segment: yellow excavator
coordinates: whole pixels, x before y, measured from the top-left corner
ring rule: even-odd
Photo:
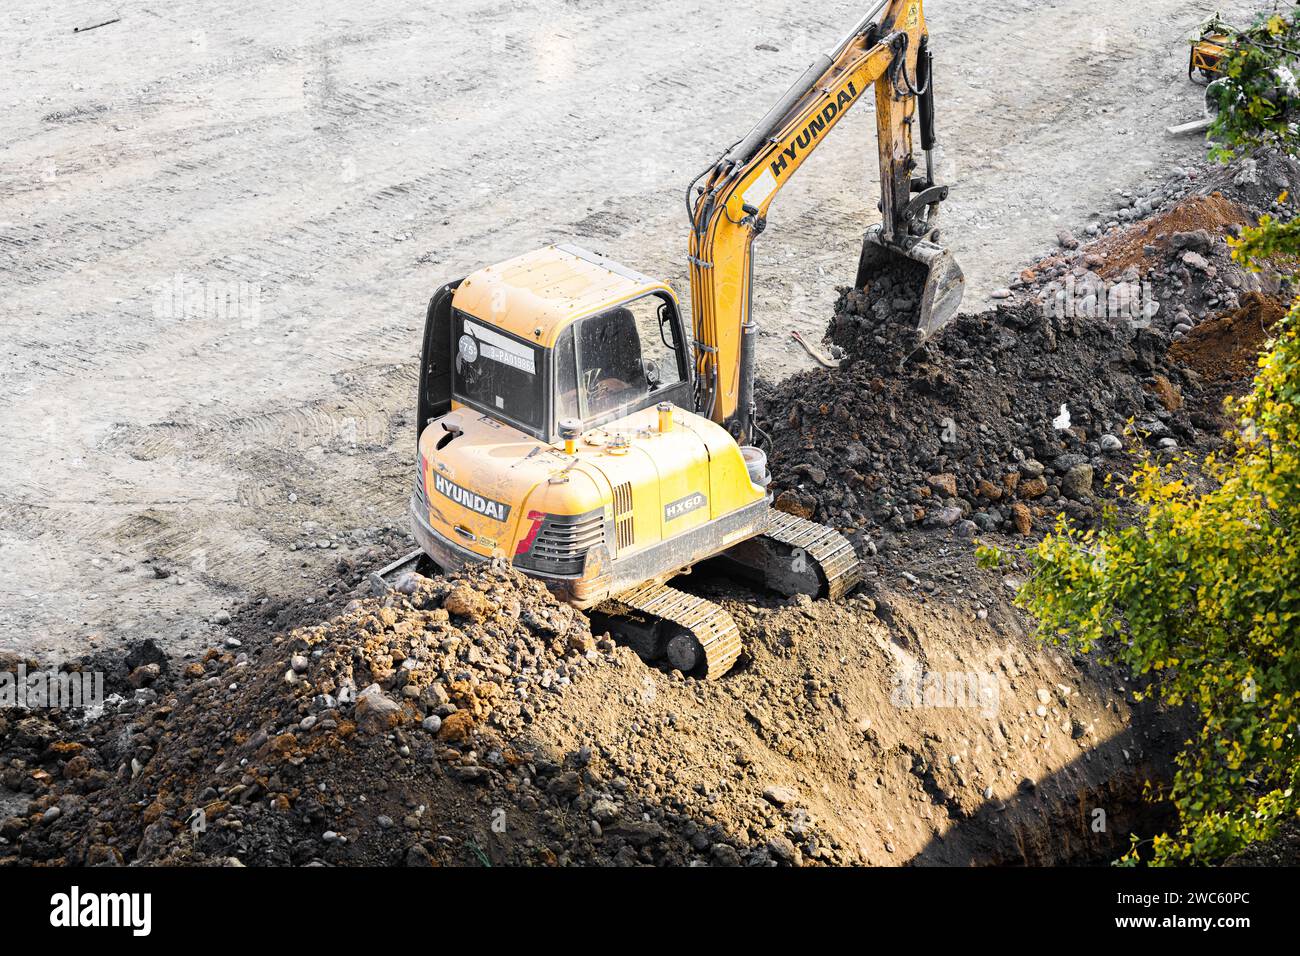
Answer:
[[[421,360],[418,405],[418,468],[408,510],[420,553],[445,570],[497,559],[532,575],[651,661],[663,662],[691,676],[718,678],[742,652],[738,627],[724,608],[667,583],[706,559],[718,559],[781,594],[837,597],[859,583],[863,571],[850,543],[834,529],[773,509],[769,474],[754,424],[755,324],[752,307],[752,249],[775,195],[846,113],[873,89],[878,129],[882,221],[867,232],[856,278],[859,287],[902,261],[925,276],[917,327],[928,335],[957,312],[964,279],[952,257],[936,243],[936,213],[949,188],[934,182],[932,58],[920,0],[885,0],[809,67],[753,129],[691,183],[687,191],[692,328],[686,327],[670,285],[574,245],[550,246],[486,268],[437,289],[428,307]],[[381,573],[389,579],[414,558],[397,562]],[[925,161],[919,164],[914,141],[918,133]]]
[[[1191,49],[1188,66],[1188,74],[1190,79],[1203,85],[1210,83],[1221,75],[1221,62],[1233,43],[1231,27],[1230,29],[1217,13],[1202,25],[1199,36],[1191,42]]]

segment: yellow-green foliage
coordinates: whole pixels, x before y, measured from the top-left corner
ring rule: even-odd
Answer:
[[[1300,19],[1293,11],[1260,13],[1250,28],[1238,30],[1220,22],[1230,38],[1228,49],[1219,65],[1222,79],[1212,87],[1211,93],[1221,108],[1208,134],[1212,154],[1225,159],[1240,151],[1266,145],[1293,143],[1297,134],[1292,126],[1300,93],[1296,88],[1297,50],[1300,45]]]
[[[1081,531],[1064,521],[1029,554],[1033,571],[1017,600],[1038,619],[1041,636],[1085,650],[1099,644],[1135,674],[1156,677],[1152,685],[1170,705],[1188,705],[1196,715],[1197,730],[1179,756],[1170,796],[1179,811],[1179,828],[1154,840],[1154,863],[1214,862],[1245,844],[1270,837],[1283,819],[1296,819],[1300,808],[1300,506],[1300,302],[1278,326],[1249,393],[1228,406],[1241,425],[1226,455],[1202,463],[1214,490],[1197,492],[1184,478],[1180,463],[1144,465],[1124,489],[1144,507],[1136,524]],[[1251,249],[1274,249],[1276,224],[1248,230],[1233,254],[1246,261]]]

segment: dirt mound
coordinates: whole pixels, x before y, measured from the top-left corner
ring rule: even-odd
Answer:
[[[1254,225],[1256,220],[1245,207],[1226,198],[1222,193],[1216,192],[1206,196],[1193,196],[1091,246],[1088,251],[1105,261],[1099,272],[1104,278],[1117,278],[1134,265],[1144,272],[1154,264],[1156,255],[1176,248],[1174,237],[1178,234],[1204,233],[1216,238],[1235,233],[1245,226]]]
[[[1086,246],[1062,232],[1061,249],[1023,271],[996,310],[959,317],[922,345],[915,331],[915,311],[924,274],[917,266],[879,277],[864,289],[842,289],[825,337],[848,355],[838,369],[807,371],[777,385],[760,383],[758,424],[769,437],[778,507],[839,527],[870,552],[874,537],[917,528],[954,528],[962,534],[1042,531],[1062,512],[1083,523],[1097,519],[1102,503],[1121,504],[1106,476],[1125,473],[1142,447],[1161,454],[1215,448],[1225,425],[1219,402],[1230,384],[1250,381],[1257,354],[1289,291],[1275,273],[1251,274],[1233,262],[1226,238],[1265,212],[1285,212],[1279,193],[1300,183],[1300,170],[1285,156],[1265,153],[1229,167],[1207,167],[1119,212],[1114,227]]]
[[[1132,806],[1143,779],[1165,774],[1166,730],[1133,727],[1128,696],[1098,665],[1041,652],[1022,632],[995,576],[972,572],[964,589],[965,615],[906,596],[831,603],[738,596],[724,580],[697,582],[733,612],[749,647],[739,669],[722,682],[699,682],[647,667],[627,651],[589,633],[584,618],[511,570],[486,570],[449,579],[408,578],[399,593],[355,603],[338,617],[242,648],[212,649],[200,661],[177,662],[89,723],[58,711],[0,726],[5,784],[29,798],[0,822],[0,863],[131,864],[643,864],[1046,863],[1106,858],[1145,822],[1137,810],[1095,835],[1077,813],[1080,806]]]
[[[183,666],[173,680],[165,665],[135,678],[132,696],[109,698],[107,718],[82,724],[69,715],[34,716],[5,727],[6,785],[34,797],[25,816],[7,818],[0,830],[24,859],[88,863],[199,861],[235,856],[249,863],[305,863],[314,859],[393,862],[407,853],[438,855],[434,830],[447,820],[425,819],[403,784],[435,791],[448,780],[473,782],[519,758],[511,752],[461,750],[481,726],[517,731],[552,704],[550,698],[602,659],[583,615],[553,600],[543,586],[503,567],[436,581],[411,575],[399,584],[402,593],[354,602],[339,617],[282,635],[247,650],[229,646]],[[405,819],[391,836],[355,853],[347,834],[358,827],[388,828]],[[435,843],[418,851],[422,836]]]
[[[1059,319],[1028,303],[960,317],[926,343],[907,352],[891,344],[901,321],[897,312],[880,314],[859,292],[843,290],[829,334],[850,352],[840,369],[808,372],[760,390],[759,419],[773,442],[772,462],[779,505],[853,532],[953,526],[964,532],[1022,531],[1061,510],[1085,521],[1095,516],[1098,503],[1113,493],[1102,482],[1106,474],[1125,465],[1136,441],[1168,449],[1195,439],[1198,431],[1180,404],[1185,377],[1163,358],[1164,344],[1157,335],[1129,324],[1083,317]],[[1135,419],[1139,430],[1125,435],[1127,420]]]
[[[1248,272],[1233,261],[1227,240],[1266,214],[1284,221],[1297,214],[1296,186],[1300,184],[1300,165],[1283,154],[1266,150],[1227,166],[1206,164],[1184,171],[1150,194],[1108,215],[1116,216],[1109,223],[1093,222],[1086,228],[1096,238],[1082,246],[1069,231],[1060,233],[1059,248],[1038,259],[1012,279],[1007,294],[1019,301],[1033,301],[1058,314],[1110,315],[1114,318],[1140,318],[1148,325],[1178,341],[1201,322],[1239,307],[1244,296],[1254,292],[1289,299],[1287,268],[1266,266],[1260,273]]]
[[[1208,197],[1191,196],[1154,217],[1086,246],[1071,257],[1052,255],[1021,274],[1016,299],[1035,302],[1045,310],[1060,315],[1107,316],[1117,321],[1129,321],[1155,329],[1177,341],[1190,332],[1199,322],[1239,305],[1242,296],[1262,291],[1274,296],[1281,291],[1282,279],[1270,268],[1261,273],[1248,272],[1233,260],[1227,239],[1238,232],[1243,209],[1216,193]],[[1180,224],[1197,227],[1182,231],[1176,228]]]
[[[1240,308],[1201,323],[1182,340],[1173,344],[1170,351],[1171,356],[1206,379],[1218,383],[1249,382],[1257,370],[1260,351],[1268,339],[1273,325],[1285,315],[1285,309],[1276,299],[1257,293],[1247,293]]]

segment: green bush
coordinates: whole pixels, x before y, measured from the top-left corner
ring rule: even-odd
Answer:
[[[1274,836],[1282,823],[1300,816],[1300,305],[1299,299],[1275,329],[1248,394],[1227,404],[1238,425],[1225,454],[1200,461],[1145,462],[1125,483],[1123,492],[1141,506],[1137,521],[1120,527],[1111,514],[1099,530],[1080,530],[1065,520],[1027,555],[1032,571],[1016,600],[1037,618],[1040,637],[1085,651],[1100,645],[1109,659],[1150,680],[1149,687],[1170,706],[1186,706],[1195,716],[1195,729],[1179,756],[1168,796],[1178,811],[1178,827],[1154,838],[1140,858],[1137,838],[1124,863],[1148,859],[1154,864],[1213,863],[1248,844]],[[1223,63],[1225,78],[1216,87],[1224,106],[1209,133],[1213,153],[1224,159],[1262,146],[1292,149],[1300,138],[1291,117],[1300,22],[1294,13],[1269,15],[1241,35]],[[1267,259],[1274,267],[1300,260],[1300,223],[1278,223],[1266,217],[1234,243],[1233,256],[1250,269]],[[980,548],[985,563],[997,564],[1007,556],[996,549]]]
[[[1300,20],[1292,9],[1287,14],[1275,13],[1262,15],[1252,27],[1244,30],[1226,29],[1233,42],[1218,66],[1223,78],[1211,86],[1210,96],[1217,100],[1219,112],[1208,134],[1213,153],[1222,158],[1262,146],[1293,143],[1297,134],[1292,127],[1296,104],[1300,97],[1300,72],[1296,69],[1300,55]]]

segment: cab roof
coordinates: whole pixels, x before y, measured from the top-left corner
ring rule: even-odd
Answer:
[[[571,244],[554,245],[478,270],[463,280],[453,296],[454,307],[530,342],[551,348],[564,328],[577,319],[651,292],[672,292],[665,282],[650,278],[609,259]]]

